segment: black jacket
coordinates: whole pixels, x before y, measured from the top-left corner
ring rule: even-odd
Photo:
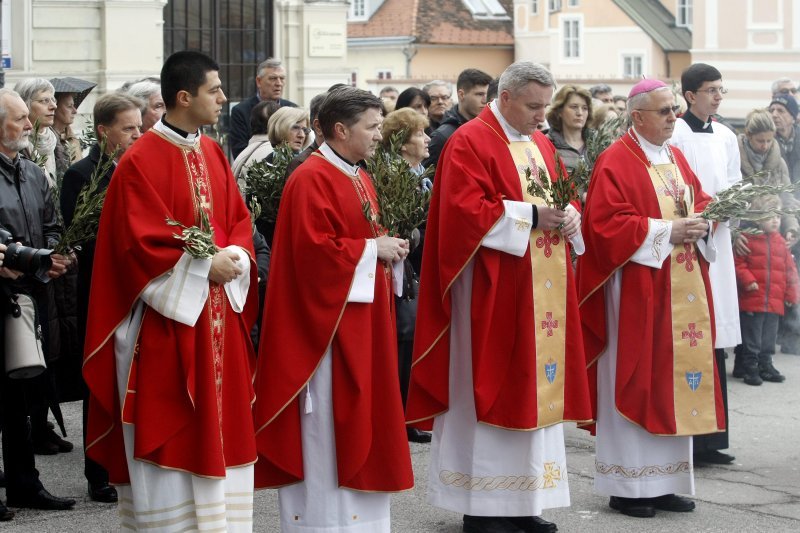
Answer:
[[[422,162],[424,167],[435,166],[438,162],[439,157],[445,144],[449,138],[455,132],[457,128],[467,122],[467,119],[460,114],[458,110],[458,105],[456,104],[449,110],[445,114],[439,127],[433,132],[429,146],[429,157]]]
[[[228,139],[232,157],[235,159],[242,151],[246,147],[251,136],[250,121],[250,117],[252,110],[260,101],[258,94],[240,102],[231,109],[230,116],[230,125]],[[279,99],[279,106],[297,107],[296,103],[283,99]]]

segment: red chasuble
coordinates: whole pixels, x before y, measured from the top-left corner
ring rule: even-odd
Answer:
[[[151,129],[126,152],[114,174],[102,212],[94,262],[83,371],[91,395],[87,433],[87,454],[108,469],[111,483],[129,483],[121,426],[122,422],[135,424],[134,458],[164,467],[209,477],[225,477],[225,468],[252,464],[257,459],[251,411],[253,350],[248,336],[257,314],[256,276],[250,216],[236,186],[223,152],[213,141],[203,136],[193,150],[178,146]],[[177,229],[165,223],[166,216],[190,226],[197,224],[199,209],[205,209],[210,217],[218,246],[239,245],[251,256],[251,287],[244,313],[234,313],[221,286],[211,282],[209,296],[194,328],[166,318],[146,306],[139,333],[123,410],[117,390],[114,332],[128,317],[140,294],[152,280],[170,271],[182,255],[183,242],[173,237]]]
[[[460,127],[447,143],[439,160],[427,225],[411,378],[406,409],[407,420],[419,428],[430,429],[435,416],[448,410],[451,307],[451,287],[470,260],[474,260],[471,331],[473,382],[476,413],[478,422],[509,429],[530,430],[566,420],[585,421],[591,417],[576,294],[567,241],[556,232],[548,232],[538,239],[543,246],[528,247],[523,258],[481,246],[482,241],[504,214],[503,200],[524,201],[519,171],[510,152],[508,139],[488,105],[477,118]],[[556,419],[541,420],[537,404],[542,401],[541,376],[549,369],[537,363],[537,355],[535,333],[537,329],[546,335],[545,326],[565,328],[564,363],[558,374],[563,377],[561,393],[563,408]],[[566,279],[562,303],[566,323],[548,321],[537,323],[534,317],[539,298],[534,296],[531,254],[551,255],[561,254],[564,265],[559,274]],[[533,138],[550,177],[556,176],[555,147],[537,131]]]
[[[366,219],[362,205],[367,201],[375,205],[375,191],[368,176],[361,170],[357,179],[347,175],[316,152],[292,174],[284,190],[276,227],[256,377],[256,423],[259,458],[256,483],[257,487],[277,487],[303,480],[300,394],[313,375],[329,346],[332,351],[332,388],[338,486],[365,491],[399,491],[413,487],[413,476],[404,424],[397,366],[397,348],[390,269],[378,259],[372,303],[346,302],[367,239],[376,238],[378,229]]]
[[[713,308],[707,262],[693,245],[677,245],[672,258],[665,257],[665,263],[660,270],[629,261],[647,237],[650,218],[666,219],[658,200],[666,194],[661,188],[658,196],[649,172],[646,156],[627,133],[598,157],[590,183],[583,225],[587,253],[578,259],[577,276],[587,362],[596,416],[596,399],[597,359],[607,346],[605,283],[620,268],[622,273],[616,375],[616,408],[622,416],[653,434],[664,435],[694,434],[681,420],[705,417],[706,433],[724,429],[724,414],[718,377],[713,355]],[[694,212],[699,213],[710,200],[680,151],[672,146],[677,167],[688,190],[684,198],[694,198]],[[675,275],[697,274],[698,266],[702,277],[702,287],[697,295],[688,293],[682,298],[675,298]],[[710,401],[699,410],[682,413],[676,408],[692,398],[700,383],[712,387],[707,397]],[[677,353],[686,354],[685,349],[694,350],[689,354],[709,369],[701,375],[690,365],[683,371]],[[685,323],[676,319],[699,300],[702,304],[691,310]],[[702,331],[695,326],[702,320],[711,325],[707,331]]]

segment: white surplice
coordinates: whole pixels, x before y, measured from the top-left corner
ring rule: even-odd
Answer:
[[[390,494],[382,492],[365,492],[339,487],[338,480],[333,414],[332,385],[332,348],[328,346],[321,362],[301,396],[301,433],[304,477],[303,481],[280,488],[278,492],[282,533],[390,533]],[[378,257],[376,239],[366,239],[364,251],[357,265],[347,302],[371,303],[374,299],[374,281]],[[319,149],[326,159],[350,176],[356,177],[359,168],[342,160],[324,143]]]
[[[570,506],[566,459],[562,423],[532,431],[515,431],[478,423],[475,411],[472,372],[471,322],[472,284],[474,264],[471,259],[451,287],[449,410],[434,419],[429,471],[428,500],[434,506],[473,516],[539,516],[543,509]],[[528,248],[530,231],[532,220],[532,209],[529,203],[504,200],[504,215],[482,242],[482,246],[522,257]],[[491,108],[511,142],[530,141],[530,137],[521,134],[512,128],[492,102]],[[584,247],[582,237],[578,233],[572,240],[576,249]],[[526,221],[528,226],[517,224],[520,220]]]
[[[733,132],[718,122],[706,124],[712,133],[694,133],[685,120],[676,120],[673,136],[669,142],[678,147],[685,156],[690,166],[699,179],[704,191],[711,197],[742,180],[741,164],[737,138]],[[713,298],[715,322],[715,348],[723,348],[734,347],[741,343],[737,286],[729,223],[725,221],[718,224],[713,236],[717,252],[717,260],[709,265],[709,276]]]
[[[655,436],[619,415],[615,403],[615,385],[620,299],[623,272],[618,269],[605,284],[607,345],[597,362],[597,391],[598,399],[595,486],[597,492],[604,495],[637,498],[644,498],[676,493],[694,494],[692,454],[692,438],[685,436]],[[630,261],[653,268],[661,268],[670,257],[674,245],[657,236],[671,233],[672,222],[651,218],[647,237]],[[643,150],[653,164],[665,164],[670,162],[666,147],[653,145],[637,134]],[[717,252],[712,235],[706,240],[697,241],[698,249],[710,263],[715,260]]]

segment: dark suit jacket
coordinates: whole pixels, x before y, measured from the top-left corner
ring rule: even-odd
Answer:
[[[250,123],[250,115],[253,109],[260,101],[258,94],[253,96],[241,102],[232,108],[230,116],[230,128],[228,138],[232,156],[235,159],[247,145],[251,136]],[[296,103],[283,99],[279,99],[279,106],[297,107]]]

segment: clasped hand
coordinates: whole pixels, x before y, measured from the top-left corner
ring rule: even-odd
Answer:
[[[392,263],[397,262],[403,259],[409,254],[410,248],[408,240],[398,238],[385,235],[376,239],[377,250],[378,258],[387,263]]]
[[[236,264],[239,259],[239,254],[233,250],[225,249],[221,249],[211,258],[211,265],[208,276],[209,280],[221,285],[233,281],[244,271]]]
[[[581,220],[581,215],[576,209],[567,207],[567,210],[560,210],[552,207],[542,206],[537,206],[538,216],[538,220],[537,229],[546,230],[558,229],[564,237],[570,238],[580,230]]]
[[[703,218],[697,217],[691,217],[689,218],[680,218],[672,221],[672,229],[670,237],[670,242],[674,244],[693,243],[706,236],[709,230],[709,222]]]

